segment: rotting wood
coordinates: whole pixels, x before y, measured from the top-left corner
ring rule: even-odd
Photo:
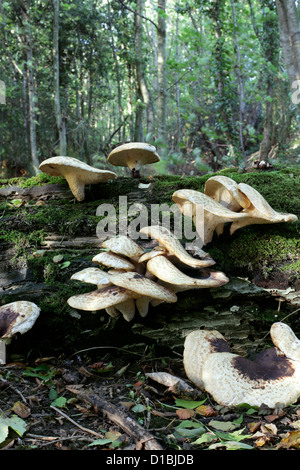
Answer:
[[[82,401],[86,401],[94,406],[98,413],[102,413],[107,416],[107,418],[119,426],[136,441],[136,450],[163,450],[163,448],[157,441],[155,437],[141,426],[132,418],[117,407],[92,391],[80,391],[68,386],[68,388],[71,392],[76,394]]]

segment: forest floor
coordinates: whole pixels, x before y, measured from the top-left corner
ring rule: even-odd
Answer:
[[[104,353],[99,349],[91,358],[84,353],[68,358],[41,358],[30,363],[23,360],[0,366],[0,450],[84,450],[129,451],[144,450],[173,452],[207,450],[295,450],[300,448],[300,403],[280,410],[259,409],[244,405],[234,409],[219,406],[207,395],[193,389],[185,377],[181,358],[154,357],[151,351],[140,355],[135,351],[113,349]],[[185,392],[178,382],[178,377],[192,388]],[[162,373],[167,373],[166,378],[175,377],[175,383],[167,383]],[[149,373],[159,375],[149,377]],[[122,451],[114,454],[122,456]]]

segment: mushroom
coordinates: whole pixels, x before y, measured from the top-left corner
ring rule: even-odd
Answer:
[[[138,297],[143,296],[158,299],[170,303],[174,303],[177,301],[177,297],[175,294],[164,287],[159,285],[155,282],[145,276],[135,272],[127,272],[125,273],[111,276],[111,280],[113,284],[122,287],[126,287],[137,294]]]
[[[247,197],[241,193],[238,189],[238,184],[232,179],[228,177],[221,175],[217,175],[208,179],[205,184],[204,193],[208,196],[220,203],[227,208],[235,212],[239,212],[241,209],[249,207],[250,203]]]
[[[150,226],[144,227],[139,231],[144,234],[145,234],[149,237],[156,239],[169,254],[174,256],[179,259],[182,263],[191,267],[197,268],[201,268],[210,266],[215,264],[215,261],[210,258],[208,254],[201,250],[202,259],[199,259],[192,256],[186,251],[178,239],[165,227],[156,225],[157,226]],[[147,256],[143,256],[139,259],[145,259],[150,257],[149,253]],[[155,252],[153,255],[154,256],[158,255]]]
[[[204,245],[211,242],[215,229],[219,234],[223,232],[224,223],[241,219],[245,219],[247,215],[241,212],[235,212],[227,208],[207,195],[195,190],[183,189],[174,192],[172,196],[173,201],[176,203],[182,213],[187,216],[192,217],[197,231]]]
[[[160,255],[155,257],[151,259],[147,262],[147,270],[159,279],[172,285],[183,287],[206,288],[217,287],[229,282],[229,280],[224,273],[216,271],[217,272],[210,272],[208,277],[204,278],[195,278],[187,275],[182,272],[168,259],[164,256]]]
[[[93,257],[92,261],[103,265],[107,267],[118,269],[122,269],[127,271],[134,270],[135,268],[135,264],[130,261],[115,254],[110,252],[103,252],[98,254]]]
[[[123,255],[137,262],[138,262],[139,258],[144,254],[144,250],[134,241],[130,238],[125,236],[117,236],[106,240],[102,243],[102,247],[109,250],[114,253]]]
[[[204,330],[192,331],[185,339],[183,360],[186,373],[190,380],[201,389],[211,394],[220,405],[233,407],[245,403],[251,406],[260,406],[265,405],[272,409],[278,406],[286,406],[296,402],[300,395],[300,341],[288,325],[280,322],[273,324],[270,331],[271,337],[275,347],[264,350],[253,361],[235,354],[231,353],[226,339],[219,333],[215,331],[208,332]]]
[[[259,192],[252,187],[247,184],[243,183],[239,183],[238,187],[238,191],[245,197],[247,197],[250,203],[248,207],[244,209],[240,214],[244,214],[247,216],[239,220],[234,221],[231,226],[230,233],[232,234],[238,229],[245,226],[252,224],[269,224],[274,223],[291,222],[299,220],[296,215],[292,214],[278,212],[273,209]]]
[[[108,160],[112,165],[119,166],[128,167],[131,171],[132,177],[139,178],[140,176],[140,170],[141,166],[158,162],[160,158],[156,151],[156,148],[150,144],[137,142],[133,142],[120,145],[112,150],[108,156]]]
[[[108,181],[117,177],[115,173],[107,170],[103,170],[95,168],[73,157],[61,156],[57,156],[44,160],[39,166],[39,170],[52,176],[61,176],[65,178],[75,198],[79,201],[83,201],[85,197],[85,185],[90,184],[96,184]]]
[[[18,333],[23,334],[32,328],[40,313],[40,308],[34,303],[27,301],[17,301],[0,306],[0,338],[1,352],[0,363],[6,363],[6,346],[14,336]]]
[[[138,295],[132,291],[125,288],[114,285],[98,289],[88,293],[76,295],[71,297],[67,300],[68,305],[76,309],[88,311],[95,311],[108,308],[113,306],[116,307],[116,305],[129,299],[138,297]]]
[[[110,277],[108,273],[105,272],[98,268],[92,267],[88,267],[78,272],[73,274],[71,277],[72,280],[77,280],[82,282],[94,284],[100,287],[98,287],[98,288],[106,286],[111,285]]]

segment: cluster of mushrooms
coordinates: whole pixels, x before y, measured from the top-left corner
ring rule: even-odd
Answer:
[[[153,308],[163,302],[176,303],[178,292],[193,289],[220,287],[230,281],[223,272],[211,270],[215,262],[204,250],[198,248],[193,257],[167,228],[156,225],[141,228],[140,233],[156,242],[155,246],[148,252],[128,236],[118,236],[107,239],[102,243],[103,251],[92,258],[94,265],[73,274],[71,279],[97,286],[90,292],[73,296],[66,301],[74,309],[89,311],[105,310],[112,318],[123,314],[124,320],[131,321],[137,312],[142,317],[147,316],[150,304]],[[210,393],[220,405],[235,406],[244,403],[254,406],[283,407],[296,402],[300,395],[300,341],[285,323],[277,322],[272,325],[270,333],[274,346],[260,353],[256,360],[252,361],[232,353],[226,340],[218,331],[198,330],[190,332],[185,338],[183,361],[186,375],[198,388]],[[230,225],[230,235],[240,228],[253,224],[265,224],[297,221],[297,215],[276,212],[257,190],[244,183],[238,183],[222,174],[208,179],[203,192],[187,189],[175,191],[171,197],[183,215],[192,218],[203,247],[211,242],[215,233],[219,235],[223,233],[225,225]],[[40,170],[53,176],[64,176],[75,198],[82,202],[85,197],[85,185],[113,180],[116,176],[114,172],[94,168],[74,158],[59,156],[42,161]],[[32,302],[19,301],[0,306],[0,363],[5,361],[5,346],[16,333],[23,334],[31,328],[40,314],[40,308]],[[108,155],[108,162],[113,165],[129,167],[132,177],[140,177],[140,166],[160,161],[155,147],[144,143],[130,143],[118,146]]]
[[[217,287],[227,283],[228,279],[223,272],[215,271],[201,271],[200,275],[193,277],[184,273],[180,268],[200,270],[216,264],[208,254],[201,250],[201,257],[196,258],[190,255],[175,236],[167,228],[160,226],[148,226],[141,229],[141,233],[157,241],[157,245],[150,251],[146,252],[142,247],[129,237],[123,236],[112,237],[102,243],[102,247],[106,250],[93,257],[92,261],[101,266],[86,268],[72,275],[71,279],[96,285],[98,288],[88,293],[76,295],[68,299],[68,304],[74,308],[88,311],[105,310],[112,317],[116,317],[121,313],[128,322],[134,318],[136,311],[142,317],[147,316],[149,309],[149,305],[155,306],[163,302],[174,304],[177,300],[176,292],[191,289]],[[105,273],[101,267],[109,268]]]

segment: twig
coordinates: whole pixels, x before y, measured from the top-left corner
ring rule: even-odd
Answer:
[[[59,409],[52,405],[50,405],[50,409],[51,408],[57,412],[62,416],[68,420],[73,424],[83,431],[94,435],[99,438],[100,438],[104,437],[100,434],[94,431],[89,429],[82,426],[77,423],[67,415]]]

